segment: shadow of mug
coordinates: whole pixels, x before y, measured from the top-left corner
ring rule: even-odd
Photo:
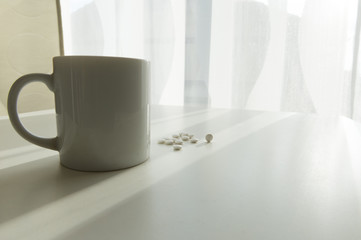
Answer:
[[[120,173],[119,171],[103,172],[94,173],[75,171],[65,168],[59,165],[59,156],[52,156],[1,170],[0,179],[0,190],[1,194],[0,203],[0,224],[27,213],[62,199],[70,195],[92,186],[112,177]]]

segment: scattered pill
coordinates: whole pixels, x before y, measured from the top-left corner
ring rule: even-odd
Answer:
[[[189,139],[189,137],[187,136],[182,136],[182,140],[184,141],[188,141]]]
[[[159,144],[164,144],[172,146],[175,151],[181,150],[183,146],[184,142],[188,141],[193,144],[199,142],[199,139],[194,136],[196,135],[192,134],[182,132],[178,134],[172,134],[172,138],[163,138],[159,140],[158,141]],[[211,134],[206,134],[205,138],[206,142],[210,143],[213,139],[213,135]]]
[[[213,135],[211,134],[207,134],[205,137],[205,138],[208,143],[212,141],[213,139]]]
[[[164,139],[160,139],[159,141],[158,139],[158,144],[164,144],[165,142],[165,140]]]
[[[173,145],[173,149],[176,150],[181,150],[182,148],[182,146],[180,145]]]

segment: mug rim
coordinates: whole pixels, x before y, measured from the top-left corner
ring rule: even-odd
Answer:
[[[68,59],[75,58],[73,59],[80,58],[88,58],[97,59],[95,58],[102,59],[109,59],[130,60],[141,61],[149,63],[150,61],[146,59],[138,58],[125,57],[115,56],[110,56],[92,55],[64,55],[62,56],[55,56],[54,55],[53,60],[57,59],[70,58]]]

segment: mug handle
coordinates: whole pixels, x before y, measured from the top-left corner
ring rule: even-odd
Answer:
[[[7,107],[8,111],[9,118],[12,125],[19,135],[30,142],[37,145],[54,150],[58,150],[58,137],[52,138],[44,138],[36,136],[27,131],[22,124],[19,118],[17,111],[17,103],[19,94],[22,88],[26,85],[32,82],[42,82],[54,93],[54,86],[53,75],[44,74],[38,73],[33,74],[28,74],[23,76],[16,80],[10,89],[8,97]]]

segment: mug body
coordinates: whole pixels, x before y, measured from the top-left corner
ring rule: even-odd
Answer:
[[[69,168],[84,171],[109,171],[131,167],[146,161],[149,157],[150,138],[149,119],[149,103],[148,99],[149,89],[149,62],[139,59],[112,57],[82,56],[62,56],[53,58],[54,71],[53,75],[58,137],[58,146],[61,164]]]

